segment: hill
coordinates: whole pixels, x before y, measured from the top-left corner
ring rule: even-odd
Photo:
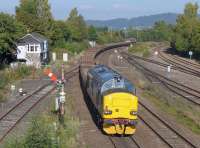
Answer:
[[[87,20],[87,24],[89,25],[93,25],[97,27],[105,27],[105,26],[114,28],[115,29],[121,29],[125,27],[127,28],[128,27],[146,28],[153,26],[153,24],[157,21],[163,20],[169,24],[175,24],[178,14],[174,13],[162,13],[164,14],[160,14],[145,16],[137,17],[129,19],[122,18],[118,18],[109,20]]]

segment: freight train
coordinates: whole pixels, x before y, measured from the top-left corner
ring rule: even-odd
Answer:
[[[103,131],[107,134],[112,135],[116,134],[125,135],[131,135],[135,133],[137,121],[138,103],[138,98],[136,95],[136,90],[133,84],[118,73],[110,68],[106,66],[102,65],[97,65],[84,72],[85,76],[84,81],[86,90],[95,108],[98,112],[98,117],[99,125],[101,125]]]

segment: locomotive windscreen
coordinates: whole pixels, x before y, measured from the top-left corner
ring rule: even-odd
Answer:
[[[134,92],[134,87],[131,82],[130,82],[126,79],[121,76],[120,74],[113,70],[108,67],[107,67],[103,65],[98,65],[89,70],[89,75],[92,75],[94,79],[93,80],[98,84],[97,86],[100,90],[101,93],[103,93],[108,90],[119,89],[124,90],[130,92]]]
[[[113,89],[119,89],[117,88],[128,90],[126,91],[133,92],[134,90],[133,86],[129,83],[129,82],[122,78],[122,80],[121,78],[119,82],[119,78],[117,81],[114,77],[114,79],[112,79],[106,82],[102,85],[101,92],[102,93],[108,90]]]

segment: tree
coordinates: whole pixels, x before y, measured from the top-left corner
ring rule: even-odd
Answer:
[[[53,30],[51,38],[52,42],[52,46],[57,47],[64,48],[65,45],[67,41],[69,41],[70,36],[70,32],[66,23],[67,22],[61,21],[54,21],[53,25],[52,29],[53,27]]]
[[[155,23],[153,28],[154,30],[157,34],[158,39],[165,41],[170,41],[172,36],[172,26],[171,26],[165,23],[167,22],[164,21],[159,21]]]
[[[200,26],[200,21],[198,17],[198,6],[197,4],[188,3],[185,7],[184,14],[178,17],[176,26],[174,30],[174,41],[176,49],[180,51],[193,50],[198,50],[197,46],[198,47],[200,47],[200,42],[198,42],[200,39],[199,40],[200,35],[199,24]]]
[[[91,41],[96,41],[98,37],[97,32],[94,26],[90,26],[88,30],[88,39]]]
[[[71,34],[71,39],[74,41],[81,41],[87,38],[87,27],[83,17],[79,14],[78,13],[77,9],[75,7],[70,13],[69,17],[67,21],[67,24]]]
[[[16,16],[17,20],[21,22],[25,25],[27,26],[28,33],[29,32],[37,32],[47,36],[51,36],[52,24],[53,19],[52,16],[48,2],[48,0],[20,0],[20,4],[19,7],[16,7]]]
[[[20,23],[15,20],[14,16],[8,15],[10,14],[0,13],[0,54],[7,52],[13,48],[14,48],[16,40],[20,38],[25,32],[25,27]]]

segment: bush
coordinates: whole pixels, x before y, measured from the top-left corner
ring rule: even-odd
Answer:
[[[1,73],[0,76],[0,89],[6,88],[4,87],[7,85],[8,81],[8,77],[5,73]]]
[[[121,36],[116,32],[113,32],[111,36],[111,33],[105,32],[101,32],[99,33],[98,34],[97,43],[101,44],[105,44],[115,42],[119,42],[123,40]]]
[[[34,68],[33,67],[21,66],[18,68],[17,67],[16,74],[17,76],[16,77],[24,78],[25,76],[30,75],[32,71]]]
[[[32,122],[31,127],[29,128],[27,133],[25,137],[21,138],[17,137],[17,138],[8,142],[5,146],[5,147],[10,148],[15,147],[16,145],[21,148],[56,148],[56,147],[53,142],[53,138],[54,136],[52,135],[53,131],[53,128],[51,126],[47,125],[47,123],[44,119],[40,118],[41,119],[37,118],[38,119],[33,119]],[[20,140],[17,140],[18,139]]]
[[[79,42],[81,43],[75,42],[67,42],[63,43],[63,44],[62,46],[58,46],[54,48],[53,47],[53,52],[55,52],[59,54],[60,53],[68,52],[69,54],[73,54],[77,53],[77,54],[81,52],[89,47],[88,43],[85,41],[83,42]]]
[[[147,49],[143,51],[143,55],[141,56],[145,57],[148,57],[150,55],[150,51]]]
[[[79,53],[84,50],[88,48],[88,44],[85,42],[78,43],[76,42],[71,42],[73,43],[68,43],[67,42],[66,47],[69,52],[74,54],[75,53]]]
[[[53,128],[45,123],[42,119],[39,120],[34,120],[32,121],[32,125],[30,129],[29,129],[26,138],[25,136],[25,140],[24,145],[29,148],[53,148],[54,146],[52,138],[55,136],[50,134],[53,133]]]
[[[31,74],[34,69],[33,67],[29,67],[22,65],[20,66],[16,69],[7,68],[2,70],[0,73],[0,93],[1,91],[0,96],[0,101],[2,101],[5,95],[6,86],[8,86],[8,84],[12,82],[23,78]]]
[[[19,137],[13,138],[15,139],[11,139],[5,144],[4,148],[12,148],[17,146],[17,148],[64,148],[68,148],[75,147],[76,143],[76,138],[79,124],[80,123],[68,114],[65,115],[64,120],[64,125],[57,121],[57,115],[54,116],[53,114],[50,115],[44,114],[38,117],[34,118],[31,123],[31,125],[24,137],[19,138]]]
[[[141,42],[140,43],[136,43],[136,44],[132,46],[134,47],[129,48],[129,52],[130,52],[134,53],[139,54],[144,57],[148,57],[150,55],[150,51],[155,45],[153,43],[149,42]]]

